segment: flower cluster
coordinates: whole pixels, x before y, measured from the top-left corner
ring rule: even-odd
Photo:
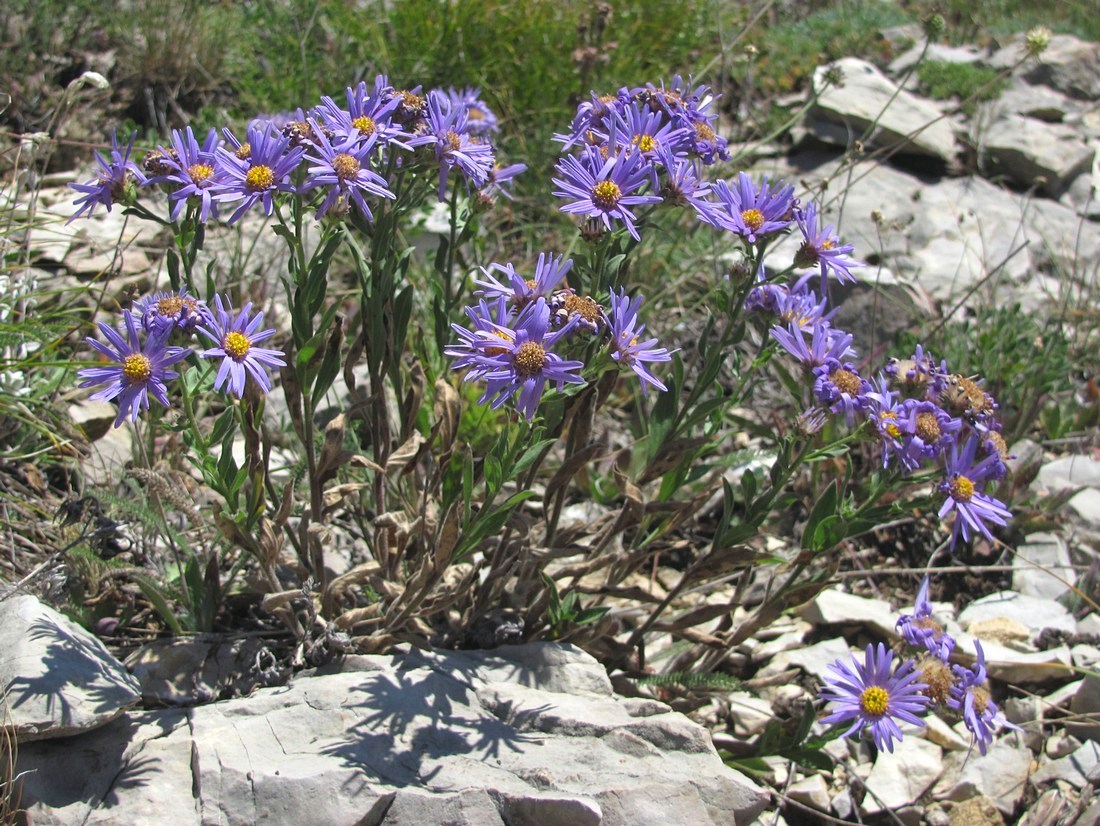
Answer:
[[[796,225],[804,238],[794,266],[812,269],[789,284],[763,281],[749,291],[744,308],[773,317],[768,334],[786,354],[801,364],[816,407],[844,420],[849,427],[865,423],[880,446],[882,466],[906,476],[926,467],[939,468],[936,491],[944,498],[938,515],[943,520],[954,514],[950,543],[952,548],[976,534],[992,540],[990,525],[1004,526],[1011,515],[1005,505],[990,494],[989,486],[1006,475],[1009,452],[1000,431],[996,401],[971,378],[952,373],[944,360],[937,361],[919,345],[907,359],[891,359],[877,375],[861,372],[851,334],[832,325],[825,285],[830,276],[842,283],[855,280],[850,269],[860,263],[848,257],[853,248],[834,237],[832,226],[820,230],[817,205],[794,206],[785,221],[775,217],[775,193],[786,191],[782,186],[755,185],[744,175],[735,199],[738,205],[752,203],[762,218],[750,222],[758,233],[783,232]],[[748,244],[759,244],[762,238],[748,234],[742,233]],[[818,276],[821,289],[812,291],[810,282]]]
[[[828,678],[820,693],[820,698],[835,705],[834,711],[822,719],[824,724],[852,723],[843,736],[854,736],[869,727],[877,748],[893,751],[893,740],[903,740],[898,721],[920,726],[924,725],[919,715],[936,708],[946,709],[960,716],[983,756],[997,733],[1003,729],[1020,730],[1006,719],[989,692],[984,651],[980,642],[975,640],[976,660],[971,668],[949,663],[956,646],[955,641],[934,618],[931,604],[928,599],[929,580],[925,578],[919,591],[913,613],[900,616],[897,626],[903,639],[920,653],[894,667],[894,653],[881,644],[876,648],[868,644],[862,665],[854,657],[850,666],[839,659],[828,668],[837,676]]]
[[[548,382],[562,390],[566,384],[583,384],[587,381],[581,374],[586,362],[563,358],[554,347],[582,350],[595,338],[603,343],[612,361],[631,370],[640,380],[644,395],[650,386],[665,391],[665,385],[646,366],[651,363],[671,361],[671,352],[658,346],[657,338],[641,340],[646,326],[638,321],[638,312],[644,299],[610,291],[608,307],[562,284],[574,262],[541,253],[531,277],[526,279],[512,264],[492,264],[474,279],[480,302],[465,309],[471,326],[451,325],[460,340],[445,349],[445,353],[454,358],[453,369],[464,369],[466,381],[484,380],[487,387],[480,401],[496,409],[519,392],[519,410],[531,421]]]
[[[169,144],[147,154],[139,168],[130,158],[134,138],[123,149],[114,138],[109,160],[97,152],[98,172],[95,180],[72,186],[81,194],[74,217],[92,213],[98,204],[110,209],[114,203],[133,204],[141,187],[163,186],[168,190],[171,220],[178,220],[185,206],[192,204],[201,223],[218,218],[221,207],[233,207],[228,219],[231,224],[257,206],[270,216],[279,195],[298,194],[313,200],[318,219],[326,215],[342,216],[354,209],[368,221],[373,220],[372,202],[396,197],[383,172],[397,170],[437,175],[439,200],[444,199],[453,180],[489,203],[499,194],[509,198],[508,183],[526,168],[523,164],[499,167],[490,136],[498,129],[496,117],[475,90],[397,90],[381,75],[369,86],[364,82],[346,90],[346,106],[324,96],[314,109],[252,121],[242,139],[229,130],[210,130],[200,144],[191,128],[173,131]]]
[[[183,288],[178,292],[159,293],[136,302],[132,308],[123,311],[120,330],[102,321],[98,326],[106,343],[88,337],[88,344],[106,359],[106,364],[80,369],[78,373],[83,388],[106,385],[90,398],[98,400],[119,400],[119,411],[114,424],[118,428],[126,418],[136,421],[142,411],[148,409],[150,395],[165,407],[170,406],[166,384],[180,375],[170,367],[194,354],[190,347],[169,344],[174,337],[188,339],[198,332],[212,345],[197,354],[201,358],[219,360],[213,389],[223,389],[239,399],[244,396],[248,376],[252,377],[261,392],[266,393],[272,388],[267,370],[286,365],[281,351],[255,346],[276,334],[273,329],[262,330],[263,312],[252,313],[252,303],[247,303],[238,312],[220,296],[215,296],[213,311]]]

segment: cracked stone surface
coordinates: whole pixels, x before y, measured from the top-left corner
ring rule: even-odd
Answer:
[[[239,824],[263,822],[346,824],[545,824],[750,823],[767,804],[768,794],[721,762],[704,729],[658,702],[614,697],[602,667],[584,653],[566,645],[534,644],[479,652],[416,652],[350,658],[343,671],[299,677],[287,687],[262,689],[248,697],[187,709],[131,713],[88,735],[21,746],[17,771],[28,771],[23,796],[34,824],[152,822],[169,810],[179,824]]]

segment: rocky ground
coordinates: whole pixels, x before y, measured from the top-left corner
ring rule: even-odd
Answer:
[[[286,676],[258,640],[158,642],[129,653],[124,664],[99,641],[28,595],[0,600],[0,677],[18,744],[24,796],[33,823],[152,823],[169,810],[182,824],[259,822],[521,824],[762,823],[1059,824],[1100,822],[1100,799],[1092,799],[1100,772],[1100,620],[1080,598],[1097,567],[1100,544],[1100,455],[1085,440],[1056,448],[1025,442],[1012,446],[1035,499],[1062,495],[1067,501],[1054,528],[1024,537],[998,587],[980,596],[963,592],[935,605],[937,616],[957,639],[962,663],[983,640],[995,696],[1021,732],[1002,735],[985,757],[972,748],[966,728],[932,718],[924,731],[910,731],[893,753],[876,753],[867,742],[837,741],[826,748],[836,765],[827,772],[768,757],[769,772],[752,780],[723,764],[711,741],[733,751],[816,692],[828,664],[871,642],[897,643],[896,617],[910,609],[918,578],[849,576],[742,644],[735,654],[753,674],[737,691],[716,692],[688,718],[655,700],[617,696],[596,660],[568,646],[535,644],[478,652],[416,652],[353,658],[327,671]],[[950,310],[961,295],[992,302],[1019,301],[1034,312],[1096,284],[1099,247],[1100,46],[1056,35],[1041,60],[1019,63],[1001,96],[967,116],[915,94],[908,72],[920,45],[883,71],[853,58],[839,62],[845,85],[823,88],[790,153],[758,153],[757,168],[825,193],[844,217],[844,236],[874,261],[846,308],[865,345],[890,340],[899,322],[858,291],[879,291],[898,315]],[[55,177],[39,194],[30,242],[38,282],[63,290],[110,271],[112,292],[148,292],[157,282],[164,238],[115,212],[67,225],[72,195],[60,185],[76,175]],[[115,411],[74,398],[72,418],[97,437],[84,471],[93,485],[116,479],[129,455],[129,437],[107,427]],[[930,47],[931,58],[1015,67],[1024,48],[1019,40],[992,51]],[[874,122],[855,166],[844,152]]]

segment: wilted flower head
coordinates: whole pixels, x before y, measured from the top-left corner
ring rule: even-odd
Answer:
[[[1047,26],[1037,26],[1027,31],[1025,38],[1025,45],[1028,56],[1036,57],[1042,53],[1048,48],[1052,36],[1052,32]]]
[[[649,371],[645,364],[671,361],[671,352],[664,348],[654,346],[658,343],[656,338],[642,340],[646,325],[639,324],[637,314],[644,300],[641,295],[631,300],[623,289],[617,296],[613,290],[610,294],[610,352],[613,359],[630,368],[640,378],[643,395],[648,395],[648,384],[662,391],[668,390],[666,386]]]
[[[83,184],[70,184],[71,188],[82,194],[74,203],[79,207],[69,220],[70,222],[83,214],[92,215],[97,205],[104,205],[109,213],[114,202],[132,203],[136,197],[136,185],[146,183],[146,175],[129,159],[137,132],[133,132],[125,149],[120,148],[117,139],[117,133],[112,134],[110,161],[96,150],[95,155],[99,168],[95,179]]]
[[[176,330],[186,333],[191,333],[201,324],[209,320],[209,311],[203,302],[188,294],[188,287],[183,287],[177,292],[160,292],[136,301],[133,310],[147,332],[169,334]]]
[[[165,407],[170,405],[167,395],[165,382],[178,377],[178,373],[167,368],[188,356],[189,349],[166,345],[167,334],[162,332],[151,334],[142,342],[133,313],[125,310],[123,315],[126,339],[108,324],[100,322],[98,326],[108,345],[88,337],[87,343],[114,364],[80,369],[77,375],[84,380],[79,386],[83,388],[106,384],[106,388],[92,395],[93,400],[119,399],[119,411],[113,426],[118,427],[127,416],[135,423],[141,411],[149,408],[149,394]]]
[[[853,657],[850,666],[839,659],[828,667],[838,676],[828,678],[820,694],[821,699],[836,704],[836,709],[821,721],[825,724],[853,722],[843,736],[853,736],[869,726],[877,748],[893,752],[893,739],[902,740],[902,735],[897,720],[923,727],[923,721],[917,716],[929,707],[929,699],[920,693],[927,686],[919,681],[920,675],[915,669],[915,661],[909,660],[893,670],[894,654],[881,643],[876,647],[867,645],[862,665]]]
[[[239,399],[244,395],[247,376],[251,375],[263,393],[271,391],[271,383],[267,373],[270,368],[285,366],[284,355],[281,351],[254,346],[276,334],[274,329],[260,330],[263,322],[263,312],[251,316],[252,303],[248,302],[235,314],[228,300],[223,303],[221,296],[215,296],[215,309],[208,323],[198,329],[216,345],[200,353],[203,358],[222,358],[214,384],[215,390],[225,386],[227,391]]]

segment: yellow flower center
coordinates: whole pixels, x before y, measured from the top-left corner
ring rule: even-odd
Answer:
[[[193,182],[197,184],[205,183],[214,173],[214,169],[211,165],[204,163],[197,163],[192,165],[188,169],[188,173]]]
[[[986,434],[986,441],[992,442],[994,449],[1003,462],[1009,458],[1009,452],[1008,447],[1003,437],[997,432],[991,431]]]
[[[830,250],[835,249],[837,245],[835,241],[831,239],[827,239],[821,243],[821,250]]]
[[[262,192],[271,188],[275,182],[275,178],[274,171],[269,167],[265,165],[258,165],[250,168],[245,177],[245,186],[248,191],[253,192]]]
[[[655,150],[657,146],[657,141],[653,136],[647,135],[639,135],[634,137],[633,142],[642,152],[651,152]]]
[[[231,331],[225,335],[222,346],[226,353],[235,360],[239,360],[245,357],[249,352],[251,345],[249,338],[243,333],[236,331]]]
[[[896,423],[897,414],[891,411],[880,414],[880,420],[887,420],[884,426],[885,432],[891,437],[895,439],[901,438],[901,432]]]
[[[592,201],[597,208],[604,210],[610,210],[614,208],[622,197],[622,192],[619,186],[614,181],[608,180],[604,180],[596,183],[592,190]]]
[[[942,432],[937,417],[932,413],[919,413],[916,418],[916,433],[926,444],[936,444],[942,436]]]
[[[878,686],[869,686],[862,691],[860,695],[860,706],[864,714],[875,717],[880,717],[886,713],[888,707],[889,695],[885,688]]]
[[[352,125],[365,137],[372,135],[376,130],[376,124],[370,117],[363,115],[352,120]]]
[[[708,141],[712,140],[717,136],[714,130],[709,124],[704,121],[699,121],[694,126],[697,138],[704,141]]]
[[[249,143],[245,142],[239,146],[235,153],[236,157],[241,160],[248,160],[251,156],[251,148]]]
[[[957,501],[965,503],[970,501],[974,494],[974,483],[968,478],[956,473],[949,486],[949,492],[952,498]]]
[[[535,291],[537,290],[538,286],[537,280],[532,278],[533,279],[525,279],[524,283],[530,290]]]
[[[983,687],[978,686],[970,689],[975,712],[980,715],[987,710],[990,700],[989,692]]]
[[[340,181],[345,181],[355,178],[360,171],[361,167],[359,161],[351,155],[346,153],[339,153],[333,158],[332,167]]]
[[[497,347],[488,347],[485,351],[485,355],[492,357],[501,355],[507,352],[507,348]],[[514,340],[507,334],[503,332],[494,330],[491,334],[510,343]]]
[[[129,384],[141,384],[149,380],[152,374],[152,366],[150,360],[144,354],[136,353],[124,357],[122,371],[123,375]]]
[[[765,222],[765,218],[763,214],[760,210],[754,208],[752,209],[744,210],[741,214],[742,221],[748,229],[754,232],[759,231]]]
[[[159,315],[168,317],[176,315],[180,313],[185,305],[184,299],[177,296],[170,296],[157,301],[156,305],[156,310]]]
[[[829,380],[843,393],[853,396],[860,394],[861,384],[859,377],[846,369],[840,368],[833,371],[829,374]]]
[[[531,377],[539,374],[547,362],[546,352],[542,346],[534,342],[528,341],[521,345],[515,353],[514,358],[514,367],[517,373],[524,377]]]
[[[446,140],[450,150],[455,151],[459,150],[461,146],[461,136],[457,133],[453,131],[448,131],[446,135]]]

